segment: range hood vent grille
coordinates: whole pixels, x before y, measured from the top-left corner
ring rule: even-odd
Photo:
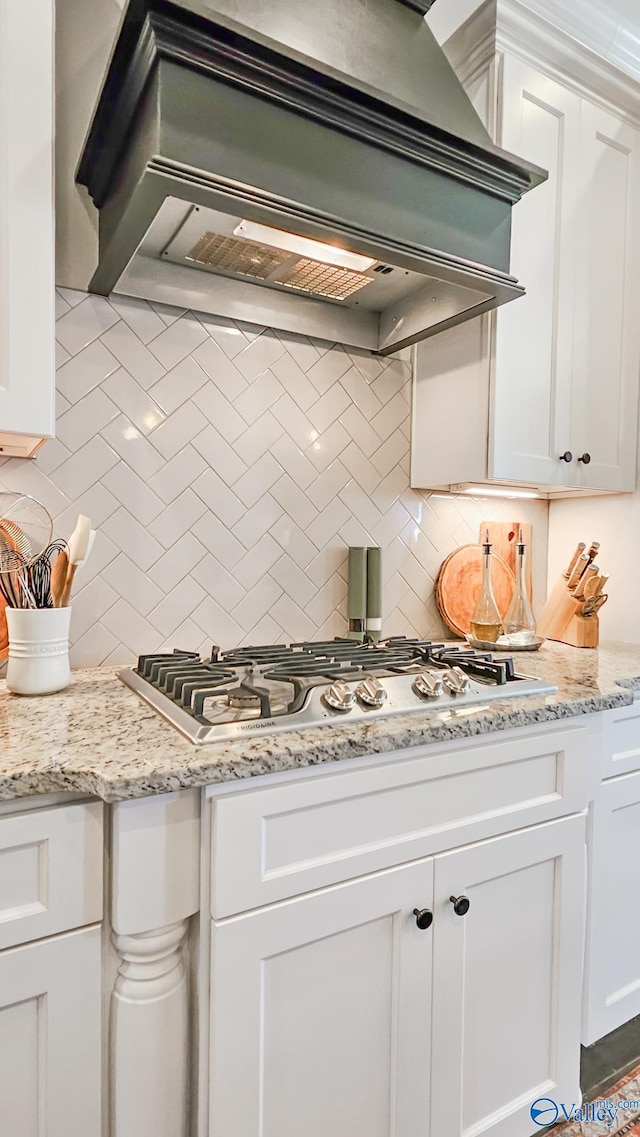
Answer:
[[[206,232],[188,253],[185,259],[227,272],[266,280],[272,273],[290,260],[290,255],[254,242]]]
[[[185,256],[186,260],[226,274],[249,277],[283,287],[303,292],[320,298],[343,301],[373,281],[372,277],[360,272],[336,266],[307,257],[302,257],[243,238],[231,237],[208,231],[202,235]]]
[[[279,282],[288,287],[307,292],[317,296],[339,300],[345,299],[372,282],[371,278],[361,273],[312,260],[308,258],[300,258],[281,277]]]

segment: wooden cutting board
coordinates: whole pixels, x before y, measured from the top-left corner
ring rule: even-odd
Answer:
[[[436,582],[435,593],[437,606],[444,623],[457,635],[463,637],[469,633],[471,619],[480,594],[482,577],[482,545],[470,545],[458,548],[443,562]],[[494,553],[492,580],[494,594],[501,616],[505,615],[511,601],[515,586],[515,575],[500,554]]]
[[[480,542],[484,541],[485,532],[489,530],[489,539],[493,546],[494,553],[499,555],[507,564],[515,576],[516,568],[516,546],[520,529],[522,529],[524,543],[527,547],[526,569],[527,587],[529,598],[532,601],[532,524],[518,521],[511,522],[482,521],[480,526],[479,537]]]

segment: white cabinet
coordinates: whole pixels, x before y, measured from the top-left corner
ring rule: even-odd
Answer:
[[[558,1101],[580,1101],[578,1027],[581,1001],[585,852],[585,818],[580,816],[542,825],[438,856],[435,860],[431,1135],[439,1137],[529,1137],[532,1127],[530,1106],[538,1097],[548,1096]],[[449,897],[462,895],[471,902],[467,915],[458,916]]]
[[[581,119],[581,174],[588,191],[584,193],[575,287],[571,445],[576,456],[589,452],[591,464],[571,468],[580,478],[570,483],[607,490],[635,489],[638,406],[638,386],[640,379],[640,325],[636,303],[640,290],[640,132],[614,114],[583,100]]]
[[[603,771],[605,778],[595,789],[589,837],[589,884],[583,1042],[588,1045],[640,1014],[640,907],[637,902],[640,885],[640,704],[604,713]]]
[[[562,41],[561,61],[547,61],[548,40],[537,41],[535,19],[526,45],[532,60],[524,58],[521,39],[500,22],[510,5],[498,2],[495,9],[488,5],[449,44],[450,57],[499,145],[548,169],[549,180],[524,197],[513,211],[512,270],[527,288],[527,295],[492,314],[416,346],[412,446],[412,485],[423,488],[454,488],[463,483],[493,482],[534,487],[546,495],[635,490],[640,346],[640,323],[635,312],[640,283],[640,218],[635,204],[640,196],[640,120],[637,109],[640,87],[628,79],[636,104],[635,114],[610,109],[610,90],[599,96],[609,64],[601,63],[590,84],[579,45]],[[483,21],[494,18],[493,38],[481,36]],[[473,37],[489,46],[480,60]],[[579,83],[570,71],[580,70]]]
[[[640,771],[603,782],[594,805],[591,844],[589,904],[589,943],[587,981],[588,999],[585,1018],[585,1044],[589,1044],[640,1014],[640,909],[637,901],[640,884]]]
[[[9,1137],[101,1137],[101,992],[100,928],[90,928],[0,952],[0,1130]]]
[[[20,812],[0,806],[0,949],[0,1013],[0,1132],[11,1137],[101,1137],[102,1048],[101,1023],[101,932],[103,857],[103,806],[100,801],[33,807]]]
[[[578,1102],[585,872],[585,820],[582,814],[530,825],[514,803],[531,792],[525,738],[520,770],[498,761],[492,818],[501,835],[473,841],[469,815],[481,816],[484,806],[472,770],[474,754],[482,763],[483,746],[445,755],[459,822],[442,807],[439,827],[429,827],[429,790],[439,792],[438,755],[421,781],[416,761],[342,774],[342,793],[336,776],[292,782],[246,795],[222,795],[212,828],[211,910],[232,913],[210,922],[210,1031],[205,1093],[209,1093],[208,1134],[245,1137],[353,1137],[415,1137],[531,1137],[531,1104],[542,1095]],[[397,833],[383,855],[407,862],[348,881],[348,874],[372,868],[390,831]],[[288,897],[271,891],[276,848],[291,890]],[[545,798],[556,799],[563,780],[556,764],[547,765]],[[239,827],[241,854],[230,855],[230,819]],[[306,895],[298,895],[304,868],[319,875]],[[259,882],[252,853],[260,839],[265,879]],[[553,745],[538,738],[539,756],[563,746],[558,730]],[[450,898],[463,896],[471,903],[466,914],[457,914]],[[430,927],[418,929],[414,909],[431,913]],[[416,811],[403,794],[407,785],[416,801]],[[360,796],[347,783],[363,778]],[[512,808],[505,803],[505,786],[512,786]],[[377,817],[377,841],[367,826]],[[230,889],[232,880],[239,894],[234,907]],[[306,815],[308,834],[297,825]],[[250,910],[252,896],[263,906]],[[404,813],[405,833],[396,824]],[[329,867],[344,874],[337,882]]]
[[[514,214],[512,236],[512,272],[526,284],[527,296],[505,308],[504,318],[494,322],[495,354],[492,381],[493,414],[490,426],[489,468],[496,479],[554,485],[566,483],[576,466],[558,459],[571,445],[573,328],[578,204],[582,188],[580,170],[580,97],[518,60],[507,57],[502,62],[502,145],[514,153],[522,153],[549,171],[549,180],[521,200]]]
[[[419,930],[412,909],[431,908],[433,862],[427,859],[212,926],[210,1118],[210,1136],[228,1134],[238,1137],[392,1137],[424,1136],[428,1129],[432,930]]]
[[[53,140],[54,0],[2,0],[0,7],[0,257],[0,456],[30,457],[54,431],[54,277]]]

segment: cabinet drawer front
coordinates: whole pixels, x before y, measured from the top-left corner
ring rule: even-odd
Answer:
[[[585,803],[587,728],[570,728],[436,752],[431,747],[399,753],[392,763],[213,798],[212,850],[213,858],[211,912],[217,919],[472,841],[584,809]]]
[[[614,709],[604,713],[604,735],[602,779],[640,770],[640,700],[631,705]]]
[[[98,921],[102,913],[102,803],[94,802],[39,810],[0,818],[0,950],[5,948]]]

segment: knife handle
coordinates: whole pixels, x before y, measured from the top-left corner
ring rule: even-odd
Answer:
[[[585,542],[580,542],[577,547],[568,567],[564,574],[565,579],[569,579],[576,565],[579,558],[586,548]]]
[[[585,569],[574,591],[574,600],[580,600],[584,599],[588,596],[587,587],[598,576],[598,568],[590,563]]]
[[[606,573],[601,573],[598,578],[597,584],[594,591],[593,595],[598,596],[602,594],[603,590],[610,578],[610,574]]]
[[[587,571],[589,575],[584,585],[583,591],[583,595],[586,600],[594,596],[600,579],[599,574],[600,571],[597,565],[592,564]]]
[[[584,571],[589,563],[589,557],[587,553],[582,553],[575,564],[573,571],[567,582],[567,587],[572,591],[575,589]]]

